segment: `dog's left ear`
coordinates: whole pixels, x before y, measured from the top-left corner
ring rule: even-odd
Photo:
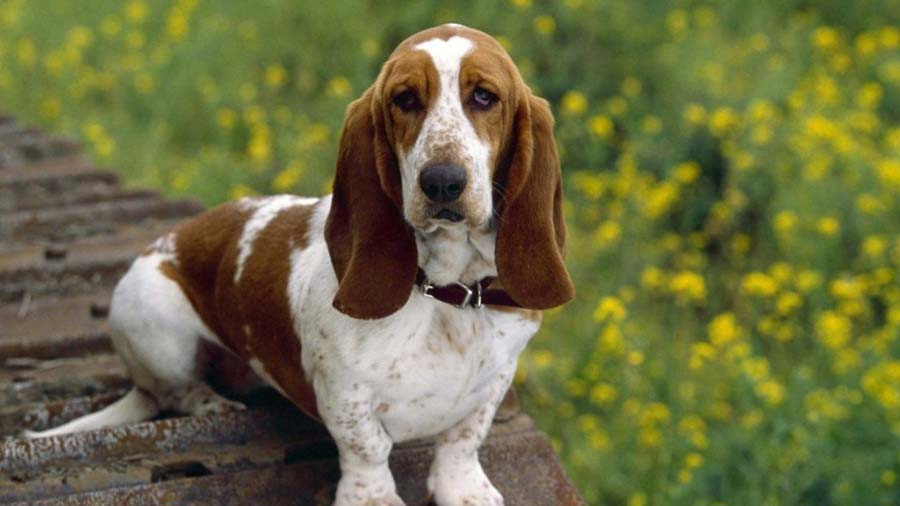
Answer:
[[[413,231],[403,218],[400,181],[394,155],[385,138],[383,111],[377,99],[377,86],[374,85],[348,107],[341,137],[335,175],[331,208],[325,227],[325,238],[339,285],[333,304],[336,309],[354,318],[369,319],[383,318],[399,310],[409,298],[417,273],[417,252]]]
[[[524,96],[520,98],[515,118],[513,154],[506,172],[500,174],[503,194],[495,255],[499,279],[503,287],[515,301],[524,307],[534,309],[545,309],[561,305],[571,300],[575,292],[563,259],[566,228],[562,208],[562,183],[560,166],[553,133],[553,116],[546,100],[534,96],[524,86]]]

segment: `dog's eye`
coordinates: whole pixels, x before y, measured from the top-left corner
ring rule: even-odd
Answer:
[[[471,100],[472,104],[479,109],[485,110],[491,107],[499,99],[496,95],[481,87],[476,87],[473,92]]]
[[[421,104],[416,94],[413,90],[406,90],[394,96],[392,100],[395,105],[405,112],[409,112],[421,109]]]

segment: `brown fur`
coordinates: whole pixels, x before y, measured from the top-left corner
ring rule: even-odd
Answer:
[[[237,244],[250,213],[231,202],[212,210],[181,225],[175,232],[177,261],[163,263],[159,268],[166,276],[178,283],[203,321],[225,346],[244,361],[257,358],[294,403],[313,416],[317,416],[314,392],[303,376],[300,341],[296,333],[287,295],[291,249],[305,247],[308,222],[313,210],[313,206],[295,206],[281,211],[258,235],[244,264],[242,275],[236,286],[234,282],[238,252]]]

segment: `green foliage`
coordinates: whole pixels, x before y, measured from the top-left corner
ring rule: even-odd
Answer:
[[[371,83],[388,52],[402,39],[421,28],[451,20],[483,29],[501,38],[536,91],[553,102],[566,181],[570,265],[579,293],[576,303],[547,313],[544,328],[523,357],[517,382],[541,427],[548,431],[589,503],[628,506],[746,504],[886,505],[900,503],[897,473],[900,469],[900,199],[900,4],[897,0],[746,2],[565,1],[532,4],[531,0],[433,3],[263,2],[7,0],[0,5],[0,109],[82,137],[98,160],[121,168],[129,181],[215,202],[256,192],[327,192],[344,107]]]

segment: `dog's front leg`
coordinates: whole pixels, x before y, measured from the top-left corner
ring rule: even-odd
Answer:
[[[514,372],[514,367],[504,371],[493,385],[489,401],[484,404],[453,427],[438,436],[435,456],[429,475],[427,485],[438,506],[502,506],[504,502],[502,497],[486,476],[478,459],[478,450],[487,434],[496,411],[510,385]]]
[[[338,484],[334,506],[405,506],[396,492],[395,482],[388,466],[388,457],[394,443],[374,414],[372,391],[358,382],[348,385],[329,382],[318,376],[314,383],[320,414],[327,428],[337,444],[342,475]]]

